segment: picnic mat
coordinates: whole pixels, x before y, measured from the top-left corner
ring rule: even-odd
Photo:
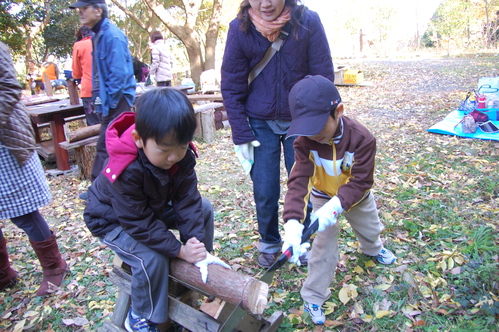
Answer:
[[[456,110],[449,113],[444,119],[437,123],[427,130],[428,132],[447,135],[486,140],[494,140],[499,141],[499,133],[489,133],[483,132],[478,126],[475,133],[464,133],[461,124],[455,126],[461,121],[465,114],[465,112]],[[498,127],[499,127],[499,121],[491,121]]]

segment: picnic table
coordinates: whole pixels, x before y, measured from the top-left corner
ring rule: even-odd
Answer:
[[[55,154],[57,169],[62,170],[70,170],[68,151],[60,147],[58,143],[66,141],[64,126],[66,119],[77,116],[84,115],[84,109],[82,103],[75,105],[71,105],[68,99],[67,99],[32,105],[27,104],[26,108],[29,116],[30,116],[35,133],[35,139],[38,144],[42,143],[38,128],[38,125],[46,124],[50,124],[50,128],[52,136],[51,144],[51,148]]]

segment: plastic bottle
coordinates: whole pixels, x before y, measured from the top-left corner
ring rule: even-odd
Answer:
[[[481,94],[479,97],[478,102],[477,109],[485,109],[486,107],[486,98],[484,94]]]

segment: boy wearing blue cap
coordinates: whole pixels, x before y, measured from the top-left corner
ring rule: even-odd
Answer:
[[[304,250],[300,245],[307,205],[309,198],[313,205],[319,228],[309,255],[309,272],[301,290],[301,295],[304,301],[304,310],[310,313],[312,320],[315,324],[322,324],[326,321],[322,304],[329,299],[331,293],[329,287],[334,278],[338,257],[338,215],[343,214],[353,229],[360,243],[361,250],[367,255],[372,256],[381,264],[392,264],[396,259],[395,255],[383,246],[380,236],[383,227],[379,219],[375,201],[371,189],[373,185],[376,148],[376,140],[366,127],[359,122],[344,115],[344,105],[334,83],[322,76],[307,76],[295,85],[288,96],[292,120],[287,137],[298,136],[294,142],[295,156],[295,163],[288,179],[288,191],[285,199],[283,216],[285,233],[283,240],[283,251],[292,245],[294,254],[289,261],[297,263],[300,252]]]

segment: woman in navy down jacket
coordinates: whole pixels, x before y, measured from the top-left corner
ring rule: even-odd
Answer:
[[[321,75],[334,82],[334,68],[326,35],[318,14],[301,5],[295,0],[243,0],[237,17],[230,24],[222,66],[222,74],[221,87],[224,103],[232,131],[232,138],[234,143],[245,158],[254,162],[251,171],[260,238],[259,249],[260,254],[258,261],[261,266],[268,267],[273,263],[281,247],[278,218],[278,202],[280,194],[280,170],[281,148],[284,152],[284,160],[288,175],[294,162],[293,138],[285,140],[291,117],[288,105],[288,95],[293,85],[307,75]],[[262,59],[269,48],[282,30],[290,32],[282,46],[273,56],[258,76],[248,83],[249,74]]]

